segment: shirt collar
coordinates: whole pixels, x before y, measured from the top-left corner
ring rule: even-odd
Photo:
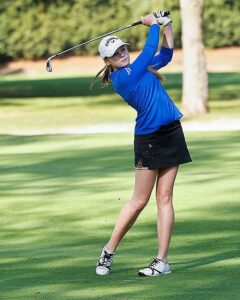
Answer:
[[[112,79],[113,78],[117,75],[118,72],[128,67],[130,65],[125,66],[127,67],[123,67],[116,70],[111,73],[108,77]]]

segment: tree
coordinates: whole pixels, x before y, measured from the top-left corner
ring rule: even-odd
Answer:
[[[204,50],[204,46],[202,40],[202,17],[204,0],[180,0],[181,15],[182,21],[182,34],[183,56],[183,82],[182,105],[183,112],[187,116],[200,113],[206,113],[208,109],[207,105],[208,93],[208,82]]]

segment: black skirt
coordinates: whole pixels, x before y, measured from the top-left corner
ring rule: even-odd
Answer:
[[[189,153],[183,132],[181,124],[179,120],[178,120],[168,125],[164,125],[157,131],[153,133],[144,135],[135,135],[134,141],[135,163],[135,169],[155,169],[176,166],[187,163],[192,161],[191,157]]]

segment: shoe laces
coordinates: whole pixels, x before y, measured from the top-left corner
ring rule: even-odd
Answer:
[[[100,257],[99,261],[100,265],[105,266],[110,266],[113,260],[113,254],[109,254],[105,251],[103,256],[101,257]]]
[[[154,268],[161,262],[163,261],[157,258],[154,258],[154,259],[150,261],[149,267],[150,267]]]

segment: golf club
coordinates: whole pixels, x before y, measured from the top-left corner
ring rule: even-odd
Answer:
[[[73,50],[89,43],[102,38],[104,37],[112,34],[126,29],[134,26],[142,24],[142,21],[137,21],[139,22],[136,22],[118,29],[107,33],[97,37],[89,40],[89,41],[84,42],[71,48],[67,49],[48,58],[47,61],[46,68],[48,72],[52,72],[52,68],[51,59],[61,56]],[[162,16],[166,16],[170,15],[170,12],[168,11],[158,11],[157,13],[161,15]]]

